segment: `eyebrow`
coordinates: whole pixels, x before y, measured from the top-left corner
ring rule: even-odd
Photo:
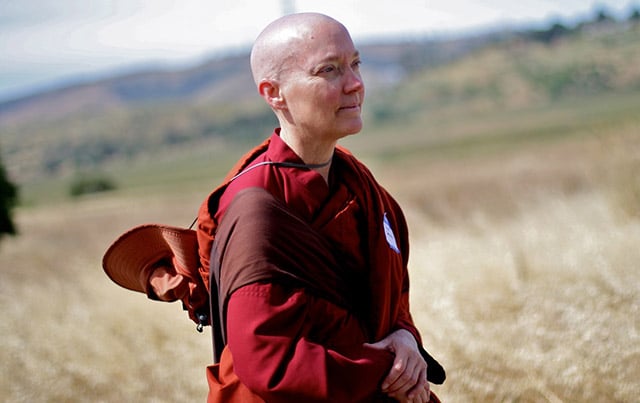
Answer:
[[[340,56],[336,54],[332,54],[318,61],[318,63],[322,63],[335,60],[338,59],[340,59]],[[352,55],[351,57],[354,58],[358,58],[360,57],[360,53],[357,49]]]

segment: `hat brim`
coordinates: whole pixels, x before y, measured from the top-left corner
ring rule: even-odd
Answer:
[[[143,273],[147,272],[149,267],[163,261],[171,263],[177,273],[193,278],[198,272],[199,261],[196,231],[193,230],[157,224],[145,224],[133,228],[123,234],[114,241],[104,254],[102,263],[104,271],[110,279],[119,285],[130,290],[146,293],[146,280]]]

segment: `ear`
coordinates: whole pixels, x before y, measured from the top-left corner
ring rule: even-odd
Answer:
[[[258,90],[260,95],[267,103],[272,109],[277,110],[281,110],[286,109],[286,103],[282,94],[281,89],[278,82],[273,80],[262,79],[258,86]]]

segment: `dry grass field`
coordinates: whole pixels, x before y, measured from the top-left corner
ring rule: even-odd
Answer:
[[[396,194],[409,215],[413,243],[411,267],[413,313],[430,349],[448,368],[448,381],[434,388],[446,402],[635,402],[640,394],[640,287],[638,271],[640,237],[639,198],[640,138],[636,127],[607,137],[550,146],[530,147],[503,154],[459,160],[408,160],[404,165],[372,165],[380,180]],[[208,333],[198,334],[179,306],[148,301],[144,296],[117,287],[101,272],[101,255],[112,240],[127,228],[148,221],[188,226],[208,184],[201,189],[181,193],[129,191],[22,208],[16,212],[21,236],[3,240],[0,252],[0,303],[4,318],[0,325],[0,400],[7,402],[191,402],[204,401],[207,392],[204,370],[211,357]]]
[[[3,242],[0,254],[0,305],[5,316],[0,329],[2,336],[0,347],[0,400],[7,402],[171,402],[204,401],[206,394],[204,369],[211,357],[209,335],[197,333],[194,326],[186,319],[179,306],[150,302],[143,295],[125,291],[109,281],[101,270],[101,257],[107,246],[122,231],[141,222],[159,221],[188,226],[197,201],[184,199],[108,197],[54,205],[18,212],[21,236]]]
[[[634,160],[634,177],[617,164],[597,168],[584,164],[586,159],[595,158],[589,144],[539,153],[523,152],[495,162],[454,168],[443,164],[426,169],[426,177],[409,181],[398,179],[409,208],[413,233],[412,268],[413,309],[417,322],[435,351],[441,354],[450,374],[446,384],[435,388],[450,402],[636,402],[640,393],[640,240],[639,200],[640,178],[640,133],[636,132],[625,144],[627,155]],[[610,174],[616,176],[618,189],[601,181]],[[620,158],[619,150],[609,149],[608,162]],[[630,179],[621,186],[620,178],[626,175]]]

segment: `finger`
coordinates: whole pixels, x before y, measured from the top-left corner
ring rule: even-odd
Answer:
[[[431,393],[429,385],[428,386],[428,382],[426,386],[423,390],[423,402],[425,403],[429,403],[431,400]]]
[[[408,398],[412,398],[422,390],[426,381],[426,372],[422,370],[420,366],[415,366],[413,371],[409,377],[407,382],[403,387],[404,391],[407,395]],[[409,374],[408,370],[406,374]]]
[[[420,366],[413,365],[413,366],[404,369],[404,370],[396,380],[396,381],[389,386],[388,389],[390,392],[406,394],[413,389],[420,379],[422,372]]]
[[[413,397],[412,398],[407,396],[404,398],[404,401],[415,403],[429,403],[430,399],[430,390],[427,388],[423,388]]]
[[[419,369],[417,376],[417,380],[414,387],[410,389],[407,393],[407,397],[411,399],[412,398],[419,394],[424,390],[429,390],[429,385],[426,378],[426,369]]]
[[[428,386],[427,387],[426,389],[425,387],[421,393],[420,398],[422,403],[429,403],[430,401],[430,390]]]
[[[389,343],[384,340],[373,343],[364,343],[364,345],[375,349],[383,350],[387,350],[393,352],[393,350],[390,346]]]
[[[396,358],[389,373],[385,379],[382,384],[382,388],[383,392],[387,392],[392,389],[397,390],[398,388],[396,384],[400,379],[404,372],[404,360]]]

